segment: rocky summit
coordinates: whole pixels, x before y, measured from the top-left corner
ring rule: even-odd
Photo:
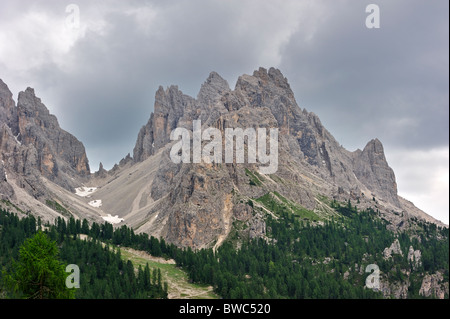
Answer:
[[[75,188],[84,182],[89,180],[90,172],[87,156],[83,144],[71,134],[60,128],[57,118],[49,112],[46,107],[36,95],[32,88],[28,88],[24,91],[19,93],[17,107],[6,84],[0,79],[0,131],[1,169],[3,177],[0,183],[0,195],[3,201],[14,205],[21,211],[33,211],[47,220],[61,215],[61,211],[56,211],[44,204],[56,198],[51,186],[59,187],[70,193],[74,192]]]
[[[291,209],[312,212],[303,219],[318,224],[331,219],[337,213],[330,205],[330,201],[349,202],[361,209],[374,208],[392,231],[400,231],[413,227],[416,220],[424,220],[441,226],[445,225],[415,207],[412,203],[398,196],[395,175],[386,160],[382,143],[375,137],[362,150],[350,151],[343,148],[323,125],[317,115],[299,107],[287,80],[279,70],[259,68],[251,75],[242,75],[238,79],[234,89],[216,72],[212,72],[203,84],[196,98],[184,94],[177,86],[161,87],[156,91],[153,111],[137,137],[132,156],[128,155],[107,172],[101,164],[98,172],[91,174],[84,146],[74,136],[60,128],[57,118],[51,114],[31,87],[18,94],[17,106],[6,84],[0,80],[0,194],[3,206],[15,207],[19,212],[32,212],[45,220],[53,221],[57,217],[85,218],[91,221],[109,221],[118,226],[125,224],[133,228],[136,233],[144,232],[179,246],[197,249],[209,247],[218,248],[236,229],[236,221],[245,227],[239,230],[251,238],[266,236],[265,209],[269,215],[271,210],[263,207],[261,198],[282,202]],[[278,170],[273,174],[263,174],[258,171],[261,162],[175,163],[170,159],[170,150],[176,141],[171,141],[170,134],[177,127],[192,131],[194,120],[201,120],[202,130],[213,127],[223,133],[228,128],[278,128]],[[248,158],[249,144],[247,139],[244,144],[245,154]]]
[[[7,85],[0,79],[0,209],[12,211],[20,217],[36,215],[44,222],[62,224],[63,219],[76,228],[75,220],[86,220],[95,229],[112,234],[113,226],[97,224],[109,223],[116,227],[113,240],[120,244],[120,233],[146,234],[155,237],[133,236],[159,249],[179,246],[177,264],[187,267],[191,280],[201,273],[218,275],[201,281],[214,286],[216,292],[225,299],[249,296],[310,298],[319,297],[448,298],[448,228],[398,195],[395,174],[388,164],[382,143],[375,137],[360,150],[350,151],[343,148],[323,125],[317,115],[298,106],[288,81],[279,70],[259,68],[250,75],[240,75],[233,90],[219,74],[212,72],[202,85],[196,98],[184,94],[177,86],[159,87],[155,95],[153,111],[139,132],[132,154],[128,154],[108,171],[100,164],[97,172],[91,174],[83,142],[64,130],[31,88],[19,93],[17,105]],[[289,277],[284,284],[275,289],[281,273]],[[273,164],[276,169],[268,173],[260,168]],[[223,283],[223,278],[233,279],[232,286]]]

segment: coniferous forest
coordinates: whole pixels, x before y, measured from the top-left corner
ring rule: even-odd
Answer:
[[[438,228],[433,224],[417,221],[418,229],[413,233],[404,232],[397,235],[387,229],[386,224],[372,208],[361,212],[352,206],[333,202],[333,208],[340,214],[321,224],[312,223],[280,208],[274,207],[277,218],[267,217],[267,238],[247,239],[236,242],[228,240],[215,251],[208,249],[194,251],[189,248],[182,249],[146,234],[137,234],[126,226],[115,228],[109,223],[89,225],[86,220],[65,219],[59,218],[52,224],[45,224],[31,215],[21,218],[4,210],[0,210],[0,257],[1,277],[12,271],[14,261],[18,259],[19,249],[26,239],[31,237],[41,230],[58,245],[61,264],[76,264],[80,267],[81,287],[76,289],[75,298],[167,298],[167,286],[163,284],[164,278],[148,267],[135,269],[131,261],[124,261],[117,246],[124,246],[147,252],[154,256],[173,258],[179,266],[187,272],[191,281],[212,285],[216,293],[223,298],[307,298],[317,299],[344,298],[384,298],[381,292],[365,287],[365,282],[371,271],[366,272],[367,265],[374,264],[379,267],[382,280],[391,283],[401,283],[409,279],[408,298],[422,298],[419,292],[424,275],[440,271],[448,283],[449,241],[448,228]],[[403,251],[403,256],[398,254],[386,260],[381,252],[397,238]],[[421,263],[415,267],[407,256],[410,245],[422,252]],[[0,291],[1,298],[22,298],[20,291],[12,291],[3,286]]]
[[[64,267],[69,264],[76,264],[80,270],[80,288],[75,290],[75,298],[104,299],[129,298],[167,298],[167,291],[164,290],[160,275],[158,280],[153,280],[152,272],[148,265],[144,268],[139,267],[136,272],[131,261],[123,261],[119,250],[103,244],[112,239],[113,232],[112,225],[107,223],[102,225],[94,224],[90,227],[85,219],[81,224],[80,220],[75,221],[72,217],[67,224],[62,218],[57,219],[55,225],[44,225],[32,215],[19,219],[17,215],[0,210],[0,264],[2,268],[0,276],[4,277],[6,273],[13,271],[14,263],[19,258],[19,248],[26,239],[34,236],[40,228],[48,235],[49,239],[56,242],[59,249],[59,258]],[[14,298],[23,298],[22,291],[14,292],[4,288],[1,297]],[[91,236],[89,240],[81,240],[79,234]]]

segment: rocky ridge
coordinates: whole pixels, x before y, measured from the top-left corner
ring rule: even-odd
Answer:
[[[433,296],[439,299],[444,299],[445,295],[449,295],[449,283],[443,281],[443,276],[439,271],[434,274],[429,274],[424,277],[421,287],[419,291],[419,294],[425,297],[431,297]]]
[[[250,237],[265,236],[264,216],[253,212],[252,205],[258,205],[255,199],[266,194],[278,194],[294,204],[327,216],[334,212],[317,198],[321,196],[340,201],[350,200],[360,208],[377,207],[381,217],[388,221],[392,230],[407,229],[415,218],[438,222],[398,196],[394,173],[387,163],[382,143],[376,138],[368,142],[364,149],[352,152],[343,148],[326,129],[315,114],[299,107],[287,79],[275,68],[260,68],[251,75],[244,74],[238,78],[234,90],[217,72],[212,72],[202,85],[196,99],[184,94],[177,86],[159,87],[155,95],[154,110],[139,132],[133,152],[133,158],[129,154],[108,172],[100,165],[98,173],[91,174],[83,144],[70,134],[60,128],[55,116],[50,114],[31,87],[20,93],[16,107],[9,88],[0,80],[0,111],[1,129],[0,142],[3,163],[0,167],[0,192],[3,198],[18,202],[15,189],[20,188],[33,198],[45,203],[48,199],[67,204],[68,211],[77,216],[86,215],[98,220],[108,214],[121,218],[138,232],[144,232],[161,237],[179,246],[197,248],[218,246],[228,235],[235,220],[247,224]],[[202,129],[210,127],[219,129],[223,137],[225,128],[275,128],[279,129],[278,169],[275,174],[258,174],[260,162],[243,164],[223,163],[174,164],[168,155],[174,142],[170,140],[170,132],[179,126],[192,131],[193,121],[201,119]],[[76,197],[75,187],[94,186],[98,189],[86,198]],[[88,204],[93,201],[101,201],[102,205],[93,207]],[[31,205],[34,210],[39,210],[39,204]]]
[[[376,138],[368,142],[364,149],[351,152],[344,149],[324,127],[316,115],[298,107],[288,81],[279,70],[259,68],[251,75],[240,75],[234,90],[229,89],[227,82],[213,71],[201,88],[196,100],[188,97],[173,85],[165,90],[161,86],[156,93],[154,111],[138,136],[133,159],[137,162],[144,161],[161,149],[163,158],[152,184],[151,198],[155,199],[168,198],[149,212],[147,217],[157,214],[157,220],[140,226],[140,230],[152,233],[164,225],[161,234],[169,241],[178,245],[198,248],[212,245],[221,236],[226,236],[228,231],[227,225],[243,214],[238,211],[249,209],[238,205],[241,199],[253,199],[275,190],[306,208],[313,210],[317,208],[317,195],[321,194],[339,200],[351,199],[359,202],[361,208],[371,207],[376,202],[383,217],[391,222],[392,229],[407,228],[411,217],[417,216],[416,212],[409,209],[410,214],[405,210],[398,195],[394,172],[388,165],[381,142]],[[278,170],[275,174],[261,177],[262,183],[256,187],[249,185],[248,171],[257,171],[258,164],[173,164],[168,155],[171,144],[169,138],[170,131],[178,126],[192,130],[192,120],[201,119],[203,128],[210,127],[218,128],[223,133],[225,128],[274,127],[279,129],[279,161]],[[246,222],[252,224],[254,219],[250,218]]]
[[[24,91],[19,93],[17,107],[8,86],[0,79],[0,143],[1,159],[0,172],[1,176],[0,187],[0,196],[4,203],[12,204],[19,209],[19,212],[32,211],[46,220],[53,221],[56,216],[63,216],[49,206],[49,202],[59,201],[54,192],[47,187],[47,182],[70,193],[82,183],[90,179],[90,171],[85,149],[82,143],[72,135],[60,128],[57,118],[49,112],[47,108],[36,95],[32,88],[28,88]],[[74,211],[75,216],[86,215],[90,220],[89,213],[82,211]],[[70,207],[67,212],[71,211]]]

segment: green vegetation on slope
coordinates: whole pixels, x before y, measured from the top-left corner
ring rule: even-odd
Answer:
[[[288,200],[274,191],[250,202],[255,209],[263,209],[259,205],[270,211],[266,216],[267,237],[254,239],[243,238],[238,250],[230,239],[215,251],[208,249],[193,252],[191,248],[181,249],[146,234],[135,234],[133,230],[125,226],[114,229],[110,223],[88,225],[87,221],[57,219],[54,225],[46,225],[48,236],[59,244],[61,261],[79,264],[81,272],[81,288],[76,290],[76,298],[164,298],[173,291],[163,281],[183,275],[178,266],[188,273],[189,281],[205,292],[197,294],[179,288],[177,296],[196,298],[214,297],[210,287],[220,296],[226,298],[382,298],[383,294],[364,287],[368,275],[365,271],[368,264],[376,264],[383,275],[383,280],[393,283],[411,282],[408,291],[408,298],[421,298],[419,291],[424,276],[440,271],[448,283],[449,234],[447,229],[442,229],[433,224],[417,221],[417,229],[395,235],[386,228],[386,224],[373,209],[359,211],[349,203],[343,204],[318,199],[337,213],[322,219],[315,212],[309,211]],[[0,264],[4,271],[12,271],[11,258],[17,259],[19,248],[25,239],[34,235],[41,222],[32,216],[20,219],[15,215],[0,210]],[[152,256],[175,259],[176,265],[162,266],[160,262],[156,264],[124,247],[147,252]],[[411,262],[407,260],[407,251],[410,245],[422,252],[422,263],[413,271]],[[391,245],[396,237],[399,241],[404,253],[388,259],[383,258],[383,250]],[[79,240],[79,234],[86,234],[91,240]],[[5,288],[0,296],[11,293]],[[235,224],[244,230],[245,224]],[[136,276],[134,263],[139,266]],[[187,281],[185,276],[180,281]]]
[[[422,223],[423,231],[418,234],[401,233],[398,237],[401,246],[405,251],[403,256],[397,255],[390,259],[385,260],[382,253],[385,248],[390,246],[396,237],[393,232],[387,230],[385,222],[371,209],[359,211],[348,203],[344,205],[334,202],[333,207],[340,214],[319,224],[311,222],[307,216],[313,216],[313,212],[299,212],[278,194],[271,193],[256,199],[278,217],[274,219],[270,213],[266,216],[267,239],[245,240],[238,250],[231,240],[226,242],[214,253],[211,249],[194,252],[189,249],[178,252],[176,258],[178,264],[187,270],[192,281],[212,284],[216,292],[225,298],[382,298],[383,294],[364,287],[368,274],[364,271],[369,264],[377,264],[385,279],[392,283],[406,282],[407,278],[403,273],[411,272],[412,265],[407,259],[407,250],[411,244],[422,252],[423,262],[410,278],[415,282],[409,287],[408,298],[420,298],[419,292],[421,281],[426,273],[431,274],[438,270],[444,273],[444,280],[448,281],[448,229],[439,229],[433,224]]]
[[[58,212],[64,216],[67,217],[71,217],[72,215],[69,210],[68,210],[56,201],[47,199],[46,201],[46,205],[52,209]]]
[[[273,212],[277,215],[281,215],[285,213],[290,213],[297,217],[305,220],[316,221],[322,219],[317,214],[312,211],[306,209],[302,207],[294,202],[289,200],[277,192],[275,191],[273,192],[269,192],[255,200],[259,202],[264,205],[264,207]]]
[[[49,239],[42,231],[39,231],[28,239],[20,246],[19,253],[19,257],[17,262],[13,260],[13,265],[9,272],[5,271],[3,274],[6,286],[11,292],[12,296],[30,299],[74,299],[75,289],[67,289],[65,283],[67,275],[65,272],[65,268],[58,258],[59,251],[56,242]]]
[[[249,184],[253,186],[262,186],[262,182],[263,178],[259,173],[250,171],[250,170],[246,168],[245,171],[246,174],[249,178]]]
[[[161,278],[158,274],[151,276],[148,265],[138,268],[137,275],[131,261],[124,262],[118,249],[110,249],[108,245],[103,245],[100,239],[105,239],[112,229],[110,224],[99,225],[94,223],[90,229],[85,221],[81,222],[72,218],[67,223],[59,217],[54,225],[46,225],[46,235],[52,241],[56,242],[59,249],[59,260],[64,264],[76,264],[80,270],[80,288],[75,290],[75,298],[166,298],[168,293],[164,289],[164,285]],[[27,243],[27,238],[34,238],[40,223],[32,215],[19,219],[16,215],[0,210],[0,265],[2,272],[0,279],[0,296],[7,297],[33,297],[26,288],[19,285],[15,287],[8,286],[11,277],[15,279],[20,278],[22,273],[13,260],[22,259],[19,249],[23,243]],[[81,240],[78,236],[83,231],[93,240]],[[45,298],[67,297],[71,296],[47,294]],[[55,251],[46,249],[49,258],[54,256]],[[41,260],[46,260],[43,255]]]
[[[193,299],[216,299],[219,297],[212,291],[212,287],[206,284],[193,283],[189,281],[188,276],[185,271],[178,267],[172,259],[166,260],[152,256],[142,251],[137,251],[129,248],[121,247],[121,254],[123,259],[132,261],[135,266],[140,266],[144,267],[147,263],[152,269],[160,269],[161,272],[164,279],[167,283],[168,297],[178,299],[182,298]]]

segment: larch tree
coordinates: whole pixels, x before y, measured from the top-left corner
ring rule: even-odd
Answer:
[[[75,290],[67,288],[65,282],[68,275],[65,271],[64,267],[58,259],[59,252],[56,242],[50,240],[48,236],[40,230],[34,236],[26,240],[20,248],[18,261],[14,261],[14,266],[12,271],[5,276],[6,282],[10,289],[20,296],[27,299],[74,299]]]

